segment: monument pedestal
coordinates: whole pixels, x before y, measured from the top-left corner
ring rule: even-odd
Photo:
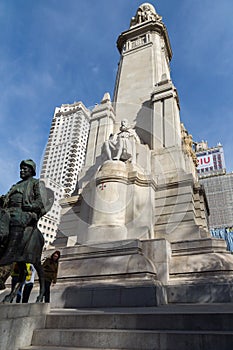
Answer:
[[[117,307],[137,307],[156,306],[168,303],[183,303],[228,302],[232,300],[233,290],[231,283],[233,267],[231,254],[225,251],[225,240],[204,238],[194,240],[169,243],[166,239],[130,240],[125,240],[110,242],[100,242],[63,248],[59,269],[58,284],[53,288],[52,307],[76,308]]]
[[[138,240],[125,240],[113,242],[81,245],[62,249],[62,257],[59,268],[58,284],[53,288],[53,307],[64,307],[68,308],[85,307],[100,307],[155,306],[167,303],[166,292],[160,280],[158,281],[155,265],[145,253],[145,249],[142,242]]]
[[[189,241],[182,241],[171,243],[172,255],[169,274],[169,281],[167,288],[168,299],[169,303],[209,303],[232,302],[233,296],[232,275],[233,265],[231,253],[226,251],[226,242],[220,239],[206,238]]]

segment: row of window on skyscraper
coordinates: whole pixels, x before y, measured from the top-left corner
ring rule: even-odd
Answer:
[[[60,209],[59,200],[65,196],[71,195],[75,188],[78,174],[84,164],[86,147],[89,129],[89,111],[80,102],[69,105],[63,105],[55,110],[52,122],[48,141],[45,152],[41,174],[41,178],[45,180],[54,191],[55,195],[55,202],[50,212],[46,216],[41,219],[40,228],[44,234],[47,246],[52,243],[55,238],[60,218]],[[52,227],[49,219],[53,219],[53,229]],[[49,234],[53,231],[53,235]]]

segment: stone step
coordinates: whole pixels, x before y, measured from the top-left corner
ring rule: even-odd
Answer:
[[[52,309],[46,318],[46,324],[44,329],[38,329],[33,332],[32,345],[19,350],[75,350],[92,350],[96,349],[107,350],[178,350],[205,350],[209,349],[218,350],[232,350],[233,340],[233,304],[214,304],[210,305],[202,304],[197,305],[170,305],[152,308],[125,308],[91,309]]]
[[[95,350],[98,348],[94,347],[96,348],[84,347],[86,348],[80,347],[67,347],[61,346],[63,347],[53,346],[42,346],[44,347],[38,346],[28,346],[30,347],[25,347],[18,349],[21,350]],[[101,349],[104,350],[119,350],[117,349],[113,349],[107,348],[109,349]],[[120,349],[123,350],[128,350],[126,349]]]
[[[143,330],[129,330],[119,329],[115,330],[97,329],[41,329],[39,330],[35,330],[33,335],[32,344],[44,350],[44,347],[49,349],[49,346],[58,347],[62,347],[65,349],[74,347],[77,349],[83,348],[88,349],[92,348],[101,349],[117,349],[146,350],[204,350],[209,349],[220,350],[232,350],[233,338],[233,332],[227,331],[181,331],[159,330],[155,331]],[[31,350],[34,348],[28,348]]]
[[[72,328],[79,329],[101,329],[150,330],[190,330],[197,331],[195,330],[220,331],[233,331],[233,312],[218,314],[214,314],[203,312],[195,313],[191,312],[187,313],[178,312],[174,313],[153,312],[141,313],[93,313],[68,311],[60,313],[53,312],[47,315],[46,322],[46,328],[55,329],[68,329]]]

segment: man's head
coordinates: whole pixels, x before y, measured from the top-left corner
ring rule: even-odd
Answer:
[[[20,164],[20,177],[23,179],[27,179],[36,175],[36,165],[34,161],[30,159],[26,160],[23,160]]]
[[[123,119],[122,121],[121,119],[121,125],[120,130],[127,130],[129,126],[128,124],[128,120],[127,119]]]

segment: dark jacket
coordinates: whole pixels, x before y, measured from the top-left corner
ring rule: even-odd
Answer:
[[[47,257],[43,264],[44,276],[45,280],[51,282],[56,283],[57,279],[58,265],[58,261],[54,261],[50,256],[48,259]]]

